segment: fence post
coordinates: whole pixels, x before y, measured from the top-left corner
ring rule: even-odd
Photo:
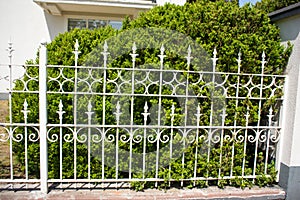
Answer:
[[[47,63],[47,55],[46,42],[42,41],[41,46],[39,52],[39,112],[40,134],[40,176],[41,192],[44,193],[48,193],[48,183],[47,185],[48,177],[48,154],[47,149],[48,151],[47,142],[47,98],[46,94],[47,90],[47,71],[46,67]]]

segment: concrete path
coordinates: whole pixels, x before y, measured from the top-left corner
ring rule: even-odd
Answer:
[[[87,189],[89,188],[81,189],[52,189],[46,196],[37,190],[30,189],[16,190],[1,190],[0,195],[0,200],[25,200],[34,199],[61,200],[59,199],[67,200],[88,199],[111,200],[127,200],[129,199],[140,200],[197,200],[204,199],[215,200],[227,199],[234,200],[242,199],[255,200],[280,200],[285,199],[285,193],[279,186],[262,188],[254,187],[251,189],[240,189],[231,187],[227,187],[224,189],[220,189],[216,187],[212,187],[201,189],[171,189],[164,191],[165,190],[148,189],[142,192],[138,192],[128,189]]]

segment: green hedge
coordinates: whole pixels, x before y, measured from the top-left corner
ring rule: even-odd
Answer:
[[[280,74],[284,72],[291,50],[290,46],[286,49],[280,45],[279,29],[270,23],[268,16],[263,12],[247,5],[239,9],[237,4],[227,3],[223,1],[212,2],[204,0],[196,3],[188,3],[183,6],[178,6],[171,4],[156,7],[145,13],[141,13],[139,17],[133,21],[126,19],[123,23],[123,29],[118,32],[109,27],[92,30],[80,30],[76,29],[70,32],[58,35],[47,47],[48,51],[48,63],[55,65],[74,65],[74,56],[73,52],[75,40],[79,40],[81,54],[80,55],[79,64],[101,65],[103,61],[99,55],[103,48],[103,41],[107,39],[109,45],[112,45],[110,63],[109,67],[131,67],[131,56],[124,54],[118,57],[119,52],[129,52],[133,42],[130,30],[139,30],[138,28],[156,27],[168,30],[174,30],[187,36],[198,44],[211,56],[214,48],[218,50],[218,61],[217,70],[227,72],[237,72],[236,58],[239,51],[243,52],[241,73],[261,73],[261,53],[265,51],[268,62],[265,69],[265,73]],[[210,163],[207,163],[207,154],[199,154],[198,161],[199,169],[196,176],[210,177],[218,177],[218,167],[222,168],[222,177],[230,174],[232,148],[235,148],[233,176],[241,175],[242,159],[246,157],[245,175],[251,175],[253,171],[253,146],[249,145],[246,155],[243,154],[243,145],[232,141],[224,141],[223,147],[217,146],[211,150]],[[166,186],[170,173],[172,178],[178,179],[183,178],[189,178],[193,176],[193,166],[196,148],[206,147],[202,140],[199,144],[193,143],[184,149],[186,157],[184,169],[180,158],[171,162],[171,172],[168,166],[159,168],[159,177],[166,181],[159,186]],[[48,123],[59,123],[57,112],[59,101],[63,100],[65,113],[63,123],[73,123],[73,95],[67,95],[50,94],[48,98]],[[39,96],[22,94],[13,94],[13,122],[22,122],[22,105],[25,97],[31,110],[28,122],[37,122],[38,116],[38,108],[36,104]],[[137,66],[149,63],[159,63],[157,56],[159,49],[152,49],[151,45],[158,45],[153,37],[151,41],[141,37],[135,41],[138,47],[144,45],[144,49],[137,49],[140,55],[137,59]],[[255,124],[258,119],[258,102],[253,103],[246,100],[239,103],[236,109],[234,102],[228,102],[227,108],[228,118],[225,125],[232,125],[235,118],[235,113],[239,112],[239,116],[246,114],[245,106],[250,105],[251,123]],[[254,183],[263,186],[274,182],[275,176],[274,162],[270,161],[268,165],[268,172],[272,175],[270,179],[264,176],[264,155],[261,151],[258,157],[259,163],[255,171],[258,177]],[[49,162],[49,178],[59,178],[59,147],[58,142],[49,142],[48,156]],[[73,158],[74,144],[65,142],[63,146],[63,178],[73,178]],[[178,56],[178,52],[182,52],[188,48],[186,43],[184,47],[174,47],[177,52],[166,49],[167,58],[165,64],[175,69],[186,69],[185,57]],[[77,144],[77,178],[87,178],[87,149],[85,144]],[[39,145],[31,142],[28,150],[30,163],[29,174],[33,176],[39,176],[39,157],[38,153]],[[198,180],[197,185],[202,186],[209,184],[222,186],[231,185],[243,187],[252,185],[252,180],[235,179],[206,182]],[[135,121],[141,123],[143,117],[139,114],[143,109],[144,104],[147,100],[152,105],[157,104],[157,98],[141,98],[136,100]],[[105,117],[107,125],[116,123],[112,103],[113,97],[108,97],[106,103],[107,112]],[[91,178],[101,178],[101,160],[96,156],[91,159],[92,170]],[[93,96],[95,108],[96,121],[102,122],[102,96]],[[211,99],[207,98],[202,104],[203,114],[201,125],[209,124],[208,118]],[[18,155],[20,162],[24,164],[24,143],[15,143],[14,152]],[[165,98],[162,103],[166,113],[170,113],[171,104],[177,104],[175,99]],[[105,178],[115,178],[115,167],[105,166]],[[131,185],[137,189],[142,189],[146,186],[151,187],[153,183],[146,183],[136,182]],[[275,102],[275,97],[270,103],[265,101],[261,117],[265,117],[270,104]],[[83,108],[87,106],[87,96],[78,100],[78,107]],[[74,76],[74,70],[66,68],[63,72],[65,76],[70,78]],[[64,85],[64,91],[74,91],[74,84],[68,83]],[[221,151],[228,160],[220,166],[219,157]],[[56,76],[59,69],[48,69],[49,76]],[[57,90],[57,83],[48,83],[48,90]],[[116,77],[117,72],[111,69],[107,78]],[[38,74],[37,70],[30,66],[27,71],[31,74]],[[128,169],[128,157],[119,163]],[[146,151],[151,151],[156,148],[155,144],[149,144]],[[22,84],[19,80],[14,87],[18,90],[22,88]],[[120,148],[125,149],[129,148],[128,144],[120,142]],[[132,151],[136,152],[141,151],[141,145],[136,145]],[[142,177],[141,173],[137,171],[132,174],[133,177]],[[191,82],[196,81],[197,76],[183,77],[188,78]],[[119,178],[128,177],[128,173],[124,172],[119,174]],[[145,177],[154,177],[154,171],[150,171]],[[36,90],[38,84],[32,84],[29,89]],[[114,88],[108,85],[107,92],[114,91]],[[150,92],[157,93],[158,88],[153,87]],[[176,109],[180,119],[182,108]],[[238,119],[238,123],[245,124],[245,119]],[[206,88],[203,92],[209,96],[209,88]],[[78,75],[83,77],[85,73],[83,69]],[[93,151],[99,151],[98,146],[93,146]],[[98,84],[96,90],[100,90],[103,84]],[[142,93],[143,89],[137,89],[135,93]],[[164,89],[162,93],[169,93],[169,89]],[[170,123],[168,117],[164,123]],[[57,129],[51,134],[59,133]],[[110,149],[106,149],[107,153],[111,153]],[[64,134],[71,134],[67,130]],[[168,159],[163,155],[161,159]],[[234,82],[236,77],[229,81]],[[188,186],[193,184],[187,181]],[[277,98],[283,93],[278,93]]]

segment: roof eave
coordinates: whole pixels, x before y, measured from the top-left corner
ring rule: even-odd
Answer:
[[[300,14],[300,2],[295,4],[294,4],[283,8],[272,12],[267,15],[270,17],[271,21],[278,21],[286,18],[295,16]]]

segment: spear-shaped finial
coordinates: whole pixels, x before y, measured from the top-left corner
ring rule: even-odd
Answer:
[[[88,110],[89,111],[85,113],[88,115],[88,124],[92,124],[91,123],[92,116],[94,112],[92,112],[92,107],[91,100],[89,100],[87,108]]]
[[[26,99],[25,99],[23,104],[24,110],[20,111],[23,112],[25,121],[26,122],[28,117],[28,113],[30,112],[28,109],[28,104]]]
[[[75,56],[75,66],[77,66],[78,61],[78,57],[81,52],[79,50],[79,43],[77,38],[74,46],[75,50],[74,52],[73,50],[73,52]]]
[[[63,104],[61,99],[59,105],[59,110],[57,112],[59,116],[59,119],[62,120],[63,114],[66,112],[64,111],[63,110]]]
[[[265,50],[264,52],[263,50],[262,57],[262,62],[261,60],[262,68],[262,75],[264,72],[265,64],[267,63],[266,58]]]
[[[242,54],[240,50],[238,54],[238,59],[236,59],[236,60],[238,64],[238,73],[240,73],[241,65],[242,60],[241,59]]]
[[[108,45],[106,40],[104,43],[104,45],[103,47],[105,54],[108,50]]]
[[[8,42],[8,48],[6,50],[8,51],[8,55],[10,64],[12,64],[12,52],[14,51],[13,47],[13,43],[11,42],[11,38]]]
[[[188,55],[186,56],[188,69],[189,70],[191,60],[193,57],[191,55],[191,48],[189,44],[188,49]]]

